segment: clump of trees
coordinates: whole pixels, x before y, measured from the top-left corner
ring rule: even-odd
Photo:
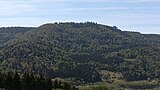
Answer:
[[[16,72],[14,72],[2,73],[1,71],[0,76],[0,87],[1,89],[10,90],[52,90],[53,87],[52,84],[51,78],[47,77],[44,77],[40,75],[36,75],[25,73],[24,75],[20,75],[20,74]]]
[[[52,80],[50,77],[46,77],[41,75],[35,75],[31,73],[27,73],[23,74],[24,75],[17,73],[19,72],[13,72],[9,71],[11,72],[6,72],[4,73],[0,72],[0,90],[2,89],[9,90],[52,90],[53,88],[56,89],[72,90],[73,90],[77,89],[74,86],[67,82],[63,82],[59,80],[55,79],[56,80]]]
[[[76,87],[72,85],[67,82],[63,82],[59,80],[55,79],[53,83],[53,88],[56,89],[70,90],[75,90],[79,88],[76,88]]]

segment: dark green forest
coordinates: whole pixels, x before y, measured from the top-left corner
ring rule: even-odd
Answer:
[[[18,72],[14,72],[10,71],[11,72],[0,72],[0,89],[11,90],[47,90],[58,89],[71,90],[75,90],[76,88],[67,82],[63,82],[59,80],[55,79],[56,80],[53,80],[49,77],[45,77],[41,75],[33,75],[33,73],[28,74],[30,73],[19,74]]]
[[[34,28],[28,27],[2,27],[4,28],[0,28],[0,45],[2,48],[2,45],[5,45],[3,44],[13,39],[22,35],[26,32],[31,30]]]
[[[0,67],[1,71],[16,71],[21,74],[30,73],[37,75],[41,75],[53,78],[60,77],[64,79],[70,78],[74,81],[84,83],[91,83],[103,81],[100,72],[103,70],[110,72],[118,73],[122,74],[121,79],[128,81],[153,80],[160,80],[160,35],[152,34],[143,34],[136,32],[122,31],[115,26],[110,26],[98,24],[93,22],[78,23],[70,22],[67,23],[55,23],[45,24],[36,28],[18,28],[14,27],[10,28],[0,28],[0,42],[1,46],[0,51]]]
[[[40,75],[38,76],[34,76],[33,74],[29,74],[25,73],[24,75],[21,75],[16,72],[13,72],[3,73],[1,71],[0,76],[0,88],[7,90],[52,90],[53,86],[52,87],[52,82],[50,78],[47,78]]]

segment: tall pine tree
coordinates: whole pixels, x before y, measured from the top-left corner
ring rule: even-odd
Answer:
[[[21,86],[21,82],[19,74],[16,72],[13,78],[13,83],[14,87],[13,85],[13,90],[22,90]]]

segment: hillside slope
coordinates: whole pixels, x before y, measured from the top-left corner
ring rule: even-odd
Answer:
[[[5,27],[7,28],[4,27],[2,28],[0,28],[0,46],[2,46],[7,42],[13,39],[22,35],[26,32],[31,30],[34,28],[28,27]]]
[[[0,52],[0,56],[1,66],[2,70],[17,70],[22,73],[31,72],[37,74],[47,75],[53,77],[72,78],[79,81],[84,82],[91,82],[102,81],[100,76],[99,71],[104,70],[109,70],[109,71],[122,73],[124,79],[129,80],[145,80],[149,78],[153,79],[160,78],[160,55],[160,35],[149,35],[141,34],[137,32],[128,32],[119,30],[117,27],[112,27],[95,23],[88,22],[84,23],[62,23],[46,24],[39,27],[28,32],[23,35],[18,37],[7,44]]]

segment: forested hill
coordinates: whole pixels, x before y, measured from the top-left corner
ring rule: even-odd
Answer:
[[[27,72],[31,72],[35,74],[40,74],[50,76],[53,78],[55,77],[70,78],[84,82],[92,82],[101,81],[101,77],[100,72],[103,70],[120,73],[123,75],[123,79],[130,80],[145,80],[149,78],[154,79],[160,78],[160,35],[152,35],[142,34],[138,32],[131,32],[123,31],[119,30],[116,26],[113,27],[90,22],[82,23],[76,23],[70,22],[72,23],[62,23],[46,24],[32,30],[16,38],[8,43],[5,47],[1,49],[0,53],[0,57],[1,65],[2,70],[16,70],[19,72],[23,73]]]
[[[2,27],[4,28],[0,28],[0,46],[3,46],[4,44],[4,43],[8,42],[8,41],[20,36],[21,35],[22,35],[26,32],[31,30],[34,28],[28,27]]]

